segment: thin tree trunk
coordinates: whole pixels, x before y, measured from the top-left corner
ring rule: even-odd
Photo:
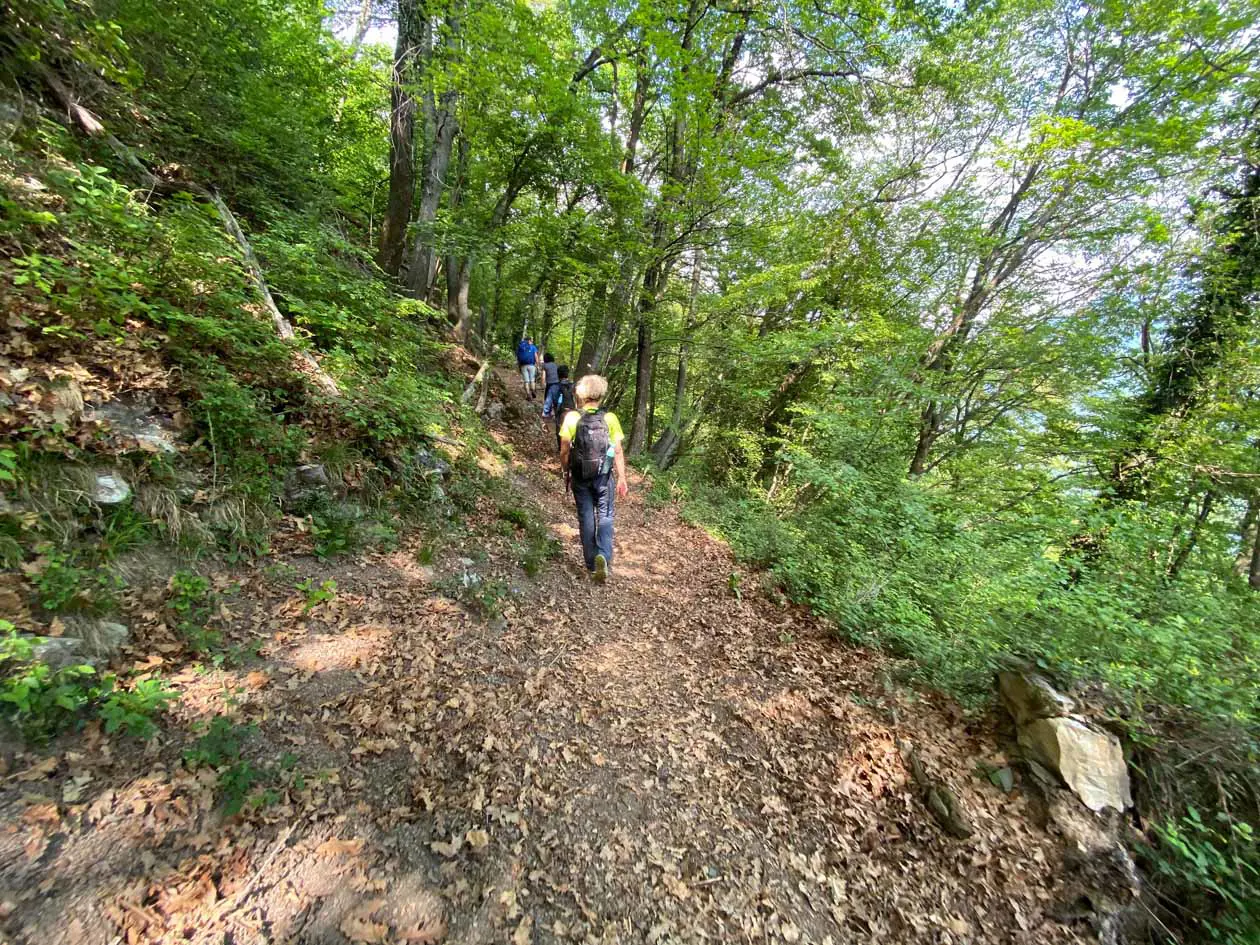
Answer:
[[[448,255],[446,264],[447,284],[447,309],[450,320],[454,325],[455,336],[461,344],[467,345],[470,341],[471,323],[471,313],[469,307],[470,260]]]
[[[653,382],[649,386],[646,436],[645,443],[654,443],[654,433],[656,410],[656,386],[654,380],[657,375],[657,371],[659,356],[659,348],[654,348],[652,353],[650,374]]]
[[[1253,556],[1253,549],[1260,531],[1260,493],[1254,493],[1248,497],[1245,513],[1239,525],[1239,550],[1235,559],[1235,573],[1241,576],[1249,576],[1251,560]]]
[[[1251,588],[1260,591],[1260,527],[1257,527],[1255,541],[1252,552],[1248,576],[1248,583]]]
[[[434,116],[433,146],[426,162],[422,181],[420,202],[416,214],[417,228],[407,272],[406,285],[414,297],[424,299],[430,296],[435,281],[438,262],[438,254],[434,239],[433,226],[444,189],[458,127],[456,112],[457,93],[452,90],[443,93],[441,103]]]
[[[1214,489],[1209,488],[1204,494],[1200,504],[1200,508],[1187,538],[1182,544],[1167,571],[1167,578],[1172,581],[1176,578],[1196,545],[1203,526],[1211,512],[1217,494]]]
[[[574,377],[579,379],[586,374],[595,372],[594,363],[595,355],[607,315],[607,305],[608,287],[606,281],[597,284],[589,301],[583,323],[582,343],[576,362],[573,366]]]
[[[652,448],[652,453],[658,464],[676,448],[682,425],[682,417],[686,397],[687,377],[687,365],[691,344],[691,336],[695,329],[696,313],[701,277],[701,266],[702,254],[700,250],[696,250],[694,255],[687,316],[683,336],[679,345],[678,363],[672,413],[670,423],[660,438]]]
[[[362,0],[360,10],[355,22],[355,30],[349,45],[352,53],[352,58],[357,58],[366,33],[369,27],[373,6],[373,0]]]
[[[550,350],[549,339],[554,326],[554,305],[559,286],[557,281],[549,273],[542,299],[542,308],[540,320],[539,338],[540,346],[545,350]]]
[[[379,267],[390,276],[397,276],[402,265],[406,231],[411,213],[415,187],[415,142],[416,92],[419,86],[418,64],[424,47],[425,23],[418,0],[398,0],[398,30],[391,82],[390,159],[390,183],[378,257]]]
[[[653,385],[653,347],[652,340],[651,311],[648,307],[651,296],[646,288],[643,303],[639,313],[635,396],[632,427],[626,451],[628,455],[634,456],[642,452],[647,438],[647,423],[651,390]]]

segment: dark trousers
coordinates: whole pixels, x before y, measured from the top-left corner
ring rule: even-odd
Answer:
[[[578,514],[580,534],[585,564],[588,571],[594,571],[596,554],[602,554],[610,568],[612,564],[614,531],[613,521],[615,488],[612,475],[608,474],[589,481],[572,480],[572,489]]]

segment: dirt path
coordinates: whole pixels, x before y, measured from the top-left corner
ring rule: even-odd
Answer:
[[[245,750],[262,768],[289,752],[269,803],[243,818],[225,818],[216,808],[213,771],[187,771],[174,738],[145,751],[91,734],[58,748],[50,770],[10,774],[0,793],[0,920],[12,941],[395,942],[511,943],[826,942],[1055,942],[1085,940],[1086,929],[1061,925],[1046,914],[1063,895],[1059,844],[1032,824],[1024,797],[1003,794],[973,773],[978,761],[997,759],[991,732],[970,725],[945,702],[888,692],[880,658],[842,646],[805,615],[729,587],[733,565],[726,548],[679,520],[675,508],[648,506],[636,476],[617,514],[616,581],[599,589],[582,577],[572,502],[563,495],[549,443],[534,420],[497,427],[515,458],[501,473],[539,505],[565,553],[534,579],[523,576],[506,537],[443,553],[431,568],[416,563],[420,538],[387,555],[323,564],[297,550],[279,555],[290,572],[252,574],[231,606],[234,622],[260,641],[260,661],[248,668],[182,672],[177,724],[192,729],[219,711],[257,726]],[[896,747],[897,737],[913,739],[930,771],[954,786],[977,830],[965,842],[944,836],[916,796]],[[437,592],[434,583],[471,576],[510,583],[517,592],[502,617],[485,621]],[[337,598],[306,613],[292,590],[295,577],[338,581]]]

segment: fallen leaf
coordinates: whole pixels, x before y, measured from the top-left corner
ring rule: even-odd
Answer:
[[[377,899],[363,904],[350,912],[340,924],[340,930],[353,942],[379,943],[385,941],[390,929],[387,924],[373,921],[371,915],[385,904],[385,900]]]
[[[58,765],[59,759],[55,756],[45,759],[13,776],[16,781],[33,781],[43,779],[51,775]]]
[[[481,830],[469,830],[465,837],[465,841],[472,850],[476,852],[480,852],[488,846],[490,839],[488,832]]]
[[[357,855],[361,852],[364,844],[363,839],[330,839],[320,844],[316,852],[321,856]]]

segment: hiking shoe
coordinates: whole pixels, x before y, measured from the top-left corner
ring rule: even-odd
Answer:
[[[592,577],[595,582],[601,584],[606,583],[608,575],[608,568],[606,558],[601,554],[597,554],[595,560],[595,568],[592,573]]]

